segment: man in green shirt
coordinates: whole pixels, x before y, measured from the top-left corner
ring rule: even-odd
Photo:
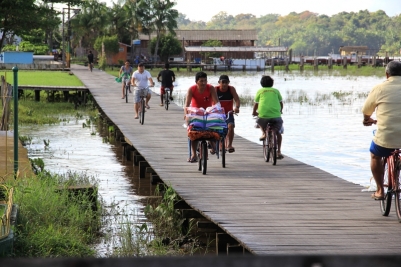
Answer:
[[[261,141],[266,138],[265,134],[265,130],[268,123],[272,123],[277,132],[277,144],[278,142],[277,158],[280,159],[284,158],[281,153],[281,149],[283,128],[283,121],[281,117],[283,106],[281,93],[277,89],[273,88],[274,80],[269,76],[262,76],[261,80],[260,82],[263,88],[259,89],[256,94],[255,99],[255,103],[253,107],[252,116],[258,116],[256,122],[261,129],[263,134],[260,138]]]

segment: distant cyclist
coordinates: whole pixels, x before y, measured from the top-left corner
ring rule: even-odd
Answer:
[[[145,105],[148,110],[150,107],[148,103],[151,97],[151,92],[148,87],[148,81],[153,88],[154,84],[151,74],[146,70],[145,71],[145,67],[143,63],[139,63],[138,65],[138,69],[132,74],[131,80],[131,84],[135,85],[136,87],[134,91],[134,101],[135,119],[139,118],[138,113],[139,115],[140,98],[142,91],[146,96],[146,103]]]
[[[169,88],[170,90],[170,98],[171,102],[173,99],[172,95],[174,86],[173,87],[173,83],[175,80],[175,76],[174,72],[169,69],[169,65],[170,64],[166,63],[164,69],[165,70],[160,71],[157,77],[157,79],[160,83],[161,81],[160,96],[161,102],[160,106],[161,106],[165,105],[163,103],[165,91],[165,88]],[[162,78],[160,81],[160,77]]]
[[[131,75],[133,71],[133,69],[130,65],[130,61],[128,60],[127,60],[124,65],[120,68],[119,74],[120,78],[122,75],[122,99],[126,98],[125,97],[125,89],[126,81],[129,80]],[[130,88],[130,92],[131,94],[131,90]]]
[[[257,123],[260,127],[263,133],[260,139],[261,141],[266,138],[265,131],[268,123],[272,123],[277,133],[277,159],[281,159],[285,157],[281,153],[282,136],[283,126],[283,121],[281,117],[283,106],[282,97],[280,93],[277,89],[273,88],[274,80],[269,76],[262,76],[260,83],[263,88],[259,89],[256,94],[255,99],[252,116],[258,116]]]
[[[230,81],[228,75],[221,75],[219,79],[219,85],[215,87],[219,100],[227,115],[227,124],[228,128],[227,137],[227,145],[226,147],[228,152],[231,153],[235,152],[235,148],[232,146],[234,135],[235,120],[232,112],[239,113],[240,104],[240,100],[235,88],[233,86],[229,85]],[[233,106],[235,101],[235,107]]]

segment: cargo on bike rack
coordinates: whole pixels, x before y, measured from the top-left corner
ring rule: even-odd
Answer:
[[[225,166],[225,139],[227,132],[226,115],[223,108],[218,104],[207,108],[208,109],[190,107],[186,108],[186,119],[188,134],[189,144],[194,141],[199,141],[198,143],[197,150],[198,170],[205,174],[207,170],[208,148],[208,142],[212,149],[214,145],[214,150],[216,153],[218,159],[221,153],[223,169]],[[190,159],[191,157],[191,151],[190,154]]]

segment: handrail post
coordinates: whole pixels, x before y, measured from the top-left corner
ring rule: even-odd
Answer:
[[[18,178],[17,177],[18,167],[18,145],[19,141],[18,134],[18,67],[16,66],[12,68],[14,75],[13,98],[14,96],[14,179]]]

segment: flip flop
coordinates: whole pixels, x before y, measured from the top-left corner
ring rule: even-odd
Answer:
[[[379,200],[377,201],[381,200],[380,201],[385,199],[385,197],[383,196],[376,196],[376,194],[374,193],[370,196],[375,200]]]
[[[278,153],[277,158],[278,159],[282,159],[285,157],[280,153]]]
[[[228,152],[231,153],[235,152],[235,148],[234,147],[230,147],[229,149],[228,147]]]
[[[150,109],[150,106],[149,105],[145,105],[147,109]]]
[[[160,106],[164,106],[164,104],[159,104]]]
[[[212,155],[216,154],[216,151],[211,149],[210,152],[211,156]]]
[[[186,161],[192,163],[193,163],[197,162],[197,158],[195,156],[194,158],[190,158]]]

